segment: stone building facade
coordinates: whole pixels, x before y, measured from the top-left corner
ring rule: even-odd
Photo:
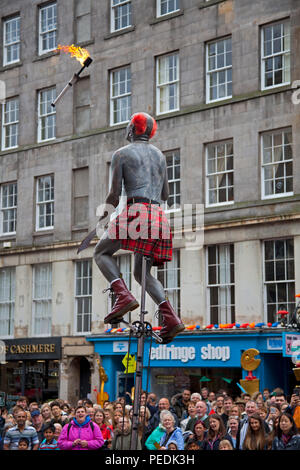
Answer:
[[[159,129],[152,142],[165,153],[169,168],[171,197],[170,204],[177,202],[179,210],[170,209],[177,217],[184,204],[198,204],[204,215],[203,246],[190,247],[186,238],[173,240],[176,251],[172,264],[157,273],[185,323],[203,326],[211,323],[274,322],[278,309],[292,310],[300,285],[299,172],[300,121],[296,79],[300,79],[300,7],[297,1],[195,0],[118,0],[61,0],[45,2],[38,0],[2,0],[0,8],[2,22],[0,79],[5,89],[1,121],[2,133],[0,159],[0,335],[2,339],[54,336],[62,338],[62,356],[58,385],[59,397],[72,400],[99,387],[97,356],[85,338],[104,331],[103,319],[109,308],[109,298],[102,291],[108,286],[92,259],[95,242],[78,256],[76,252],[80,241],[97,223],[96,209],[104,200],[109,187],[109,169],[112,153],[124,144],[125,127],[131,114],[143,110],[156,117]],[[87,49],[94,60],[54,109],[50,104],[81,65],[74,59],[55,50],[58,44],[75,44]],[[132,275],[132,255],[120,253],[120,261],[124,277],[137,297],[140,291]],[[147,308],[152,317],[156,306],[147,298]],[[87,358],[88,365],[80,365],[81,358]],[[90,373],[88,379],[83,372],[88,366]]]

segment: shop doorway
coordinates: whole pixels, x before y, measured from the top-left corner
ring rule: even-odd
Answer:
[[[85,398],[91,393],[91,376],[90,365],[88,361],[85,357],[81,357],[79,361],[79,381],[80,397]]]
[[[125,397],[127,392],[131,394],[132,389],[134,386],[134,374],[126,374],[122,372],[117,372],[116,394],[116,397]]]

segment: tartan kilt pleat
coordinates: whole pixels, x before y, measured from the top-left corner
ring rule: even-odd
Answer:
[[[172,236],[169,224],[164,211],[157,205],[146,203],[137,203],[127,205],[119,215],[108,224],[108,232],[109,238],[119,240],[121,244],[121,248],[125,250],[129,250],[146,256],[153,257],[153,265],[159,266],[172,259]]]

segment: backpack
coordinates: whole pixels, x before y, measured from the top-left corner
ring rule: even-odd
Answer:
[[[67,434],[67,438],[69,438],[69,434],[72,423],[72,420],[69,424],[68,422]],[[90,426],[93,432],[94,432],[94,425],[92,421],[89,421]]]

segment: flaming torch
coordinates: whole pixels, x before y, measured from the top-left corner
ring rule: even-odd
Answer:
[[[71,87],[77,82],[80,75],[84,69],[90,65],[93,60],[90,56],[89,52],[85,49],[80,47],[76,47],[75,45],[67,46],[58,45],[57,50],[61,50],[66,53],[70,53],[71,57],[75,57],[82,65],[81,69],[76,73],[74,74],[72,78],[63,89],[57,97],[51,104],[52,107],[55,107],[56,104],[62,97],[70,87]]]

